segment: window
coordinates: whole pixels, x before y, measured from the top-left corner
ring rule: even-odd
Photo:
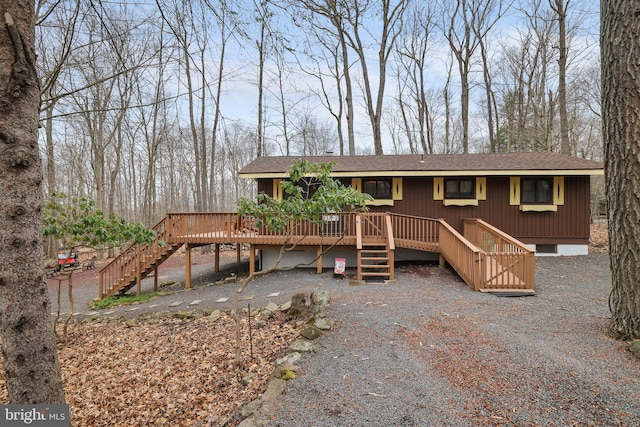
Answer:
[[[392,179],[367,180],[363,179],[362,184],[363,188],[361,192],[370,194],[374,199],[392,199]]]
[[[450,199],[470,199],[474,198],[475,183],[475,179],[464,178],[466,179],[446,179],[444,187],[445,187],[445,198]]]
[[[521,197],[522,203],[541,204],[552,204],[552,181],[548,178],[522,178],[521,189]]]

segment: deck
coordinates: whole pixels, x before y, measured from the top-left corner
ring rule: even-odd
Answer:
[[[320,223],[303,220],[291,222],[285,230],[275,232],[260,225],[260,221],[233,213],[170,213],[154,227],[157,235],[154,244],[147,246],[133,245],[100,270],[99,278],[99,297],[104,298],[117,293],[123,293],[135,286],[139,294],[141,280],[155,272],[160,264],[181,247],[186,246],[185,272],[186,288],[191,286],[190,249],[204,245],[216,245],[216,267],[220,244],[245,244],[250,246],[250,271],[254,273],[256,249],[286,245],[318,250],[318,270],[322,268],[322,254],[328,247],[344,247],[358,252],[358,280],[362,281],[368,276],[375,276],[394,281],[394,252],[396,248],[404,248],[440,254],[441,264],[448,263],[472,289],[479,291],[493,291],[534,292],[534,253],[519,241],[479,219],[465,220],[463,235],[442,220],[386,213],[342,213],[325,215]]]

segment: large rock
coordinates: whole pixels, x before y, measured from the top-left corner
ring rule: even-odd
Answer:
[[[298,293],[293,295],[291,302],[291,306],[287,313],[291,317],[296,317],[304,315],[311,313],[313,304],[312,295],[307,293]]]

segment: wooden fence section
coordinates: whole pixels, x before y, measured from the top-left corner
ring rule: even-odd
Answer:
[[[483,267],[478,290],[486,291],[495,290],[505,291],[509,290],[526,291],[533,291],[535,287],[535,253],[523,243],[480,219],[468,219],[463,222],[463,231],[465,238],[481,249],[480,263]]]

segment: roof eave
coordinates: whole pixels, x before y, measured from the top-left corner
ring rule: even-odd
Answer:
[[[597,176],[604,175],[604,169],[537,169],[515,170],[459,170],[437,171],[369,171],[349,172],[333,171],[332,176],[338,178],[343,178],[378,177],[382,176],[389,177],[429,177],[452,176],[586,176],[584,175]],[[239,178],[254,179],[279,179],[288,177],[288,172],[257,172],[255,173],[239,173]]]

